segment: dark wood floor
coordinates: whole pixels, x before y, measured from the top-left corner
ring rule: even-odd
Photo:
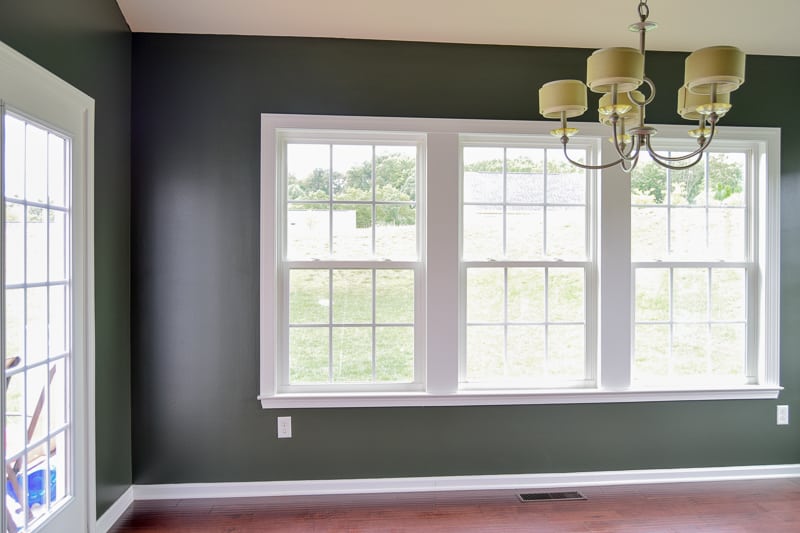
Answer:
[[[539,492],[530,490],[331,496],[142,501],[135,503],[112,529],[110,533],[189,533],[234,533],[318,531],[322,532],[421,531],[450,532],[530,532],[720,533],[749,532],[769,533],[800,532],[800,479],[790,479],[580,488],[587,501],[521,503],[517,496],[519,492]]]

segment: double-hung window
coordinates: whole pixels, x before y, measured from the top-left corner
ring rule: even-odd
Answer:
[[[422,328],[417,326],[424,311],[421,305],[424,283],[419,239],[424,226],[420,202],[425,146],[421,134],[381,132],[281,131],[277,138],[280,170],[276,189],[279,199],[277,252],[278,300],[282,302],[277,319],[277,388],[281,392],[392,391],[421,390],[424,368]]]
[[[460,367],[462,388],[583,387],[594,385],[594,304],[593,231],[593,174],[568,164],[558,143],[516,136],[503,139],[462,136],[462,285],[465,291],[465,343]],[[586,161],[586,149],[572,151],[571,158]]]
[[[631,177],[631,250],[634,287],[634,329],[632,383],[638,387],[715,386],[758,384],[759,380],[759,352],[759,323],[764,321],[767,310],[759,310],[759,257],[767,252],[763,246],[759,249],[759,227],[765,224],[765,214],[758,209],[759,196],[765,189],[759,186],[758,149],[752,143],[722,141],[705,154],[699,164],[684,170],[665,169],[645,156]],[[682,155],[678,147],[671,155]]]
[[[779,132],[773,129],[721,128],[711,150],[692,169],[664,169],[643,153],[634,172],[581,170],[568,162],[559,139],[549,136],[550,124],[521,121],[262,115],[261,266],[261,399],[263,407],[394,406],[656,401],[696,399],[775,398],[779,391]],[[604,127],[585,123],[570,143],[570,158],[594,165],[614,160]],[[684,127],[660,126],[657,147],[673,157],[694,149]]]

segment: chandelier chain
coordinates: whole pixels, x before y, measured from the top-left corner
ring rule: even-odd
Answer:
[[[649,15],[649,7],[647,4],[647,0],[640,0],[640,3],[638,7],[638,11],[641,21],[641,22],[645,22]]]

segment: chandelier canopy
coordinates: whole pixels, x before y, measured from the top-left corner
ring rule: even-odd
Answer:
[[[713,140],[719,119],[731,109],[730,94],[745,81],[745,54],[734,46],[712,46],[695,51],[685,59],[684,85],[678,91],[677,113],[684,119],[696,121],[698,126],[688,133],[697,139],[698,148],[686,155],[672,156],[657,153],[651,145],[651,137],[657,133],[656,129],[645,124],[646,106],[654,100],[656,92],[655,84],[645,74],[645,33],[657,27],[656,23],[648,21],[649,11],[647,0],[640,0],[638,6],[639,22],[630,25],[629,30],[639,33],[639,49],[627,47],[614,47],[597,50],[587,59],[586,84],[578,80],[559,80],[544,84],[539,90],[539,109],[542,116],[548,119],[560,119],[560,127],[550,132],[560,138],[566,158],[574,165],[586,169],[601,169],[619,165],[628,173],[634,168],[643,149],[649,153],[653,161],[666,168],[675,169],[688,168],[698,163]],[[586,86],[593,92],[603,94],[599,101],[598,112],[600,122],[611,127],[611,140],[619,159],[604,165],[587,165],[571,160],[567,152],[568,139],[579,131],[568,125],[568,119],[580,116],[588,109]],[[639,90],[643,84],[648,86],[647,97]]]

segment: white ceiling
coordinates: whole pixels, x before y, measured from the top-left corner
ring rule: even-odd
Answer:
[[[600,48],[610,46],[638,46],[638,38],[626,30],[628,24],[637,21],[637,0],[117,0],[132,32],[252,35],[325,37],[463,43]],[[800,56],[800,40],[796,23],[800,18],[800,0],[650,0],[651,20],[659,23],[659,28],[648,34],[647,49],[689,51],[706,46],[721,44],[736,45],[749,54]]]

